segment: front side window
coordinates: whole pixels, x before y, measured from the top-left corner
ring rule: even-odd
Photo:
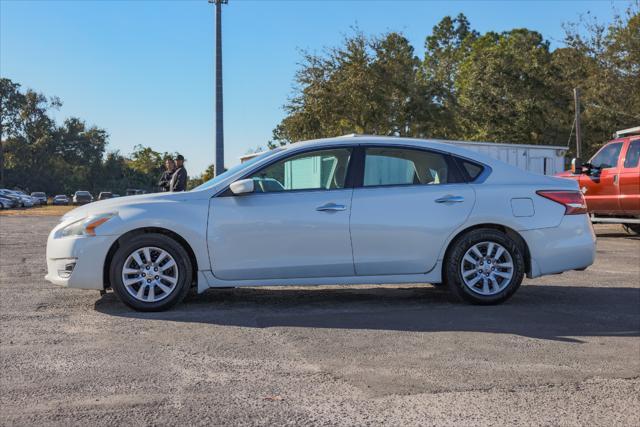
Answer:
[[[418,185],[430,185],[445,184],[451,182],[448,164],[444,155],[439,153],[421,150],[390,147],[374,147],[366,149],[365,154],[364,177],[363,186]]]
[[[605,146],[594,156],[590,162],[592,166],[602,169],[607,168],[611,168],[617,166],[618,162],[619,155],[623,144],[621,143],[613,143]]]
[[[344,148],[314,151],[293,156],[275,163],[255,173],[251,177],[254,181],[255,193],[278,192],[296,190],[319,190],[342,189],[345,185],[347,170],[352,149]]]
[[[627,153],[625,157],[624,168],[634,168],[638,166],[640,157],[640,140],[635,140],[630,143]]]

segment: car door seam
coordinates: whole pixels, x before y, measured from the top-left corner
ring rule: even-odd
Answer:
[[[349,208],[348,227],[349,237],[351,247],[352,259],[352,263],[353,275],[355,276],[357,275],[355,261],[353,242],[351,231],[351,219],[353,207],[353,200],[354,196],[355,188],[352,187],[351,195],[350,199]]]

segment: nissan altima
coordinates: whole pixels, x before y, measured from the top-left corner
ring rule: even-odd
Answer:
[[[200,293],[209,288],[269,285],[297,285],[422,283],[445,284],[458,299],[475,304],[498,304],[510,298],[518,289],[525,275],[530,278],[587,268],[595,258],[595,237],[581,192],[574,181],[529,173],[483,155],[438,141],[399,138],[358,136],[309,141],[271,150],[235,167],[188,192],[138,195],[100,201],[71,210],[50,233],[47,246],[48,281],[65,287],[100,290],[110,288],[121,301],[137,311],[165,310],[180,302],[193,286]]]

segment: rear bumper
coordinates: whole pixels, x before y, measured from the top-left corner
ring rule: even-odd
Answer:
[[[108,250],[115,241],[118,236],[106,236],[53,238],[55,230],[48,237],[46,256],[47,262],[47,273],[45,279],[56,285],[73,288],[101,290],[104,288],[103,277],[104,264]],[[73,265],[72,272],[67,276],[64,270],[68,270],[70,265]]]
[[[528,245],[531,257],[531,271],[529,276],[533,278],[544,275],[560,273],[565,271],[585,269],[594,263],[596,251],[596,239],[594,231],[588,216],[584,215],[566,215],[557,227],[524,231],[520,233]]]

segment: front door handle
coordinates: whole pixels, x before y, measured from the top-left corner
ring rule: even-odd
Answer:
[[[464,197],[460,196],[446,195],[446,196],[439,198],[434,201],[437,203],[443,203],[447,204],[452,203],[459,203],[464,202]]]
[[[342,211],[346,210],[346,206],[344,205],[337,204],[333,203],[327,203],[327,204],[320,206],[315,209],[318,211],[330,211],[328,212],[335,211]]]

